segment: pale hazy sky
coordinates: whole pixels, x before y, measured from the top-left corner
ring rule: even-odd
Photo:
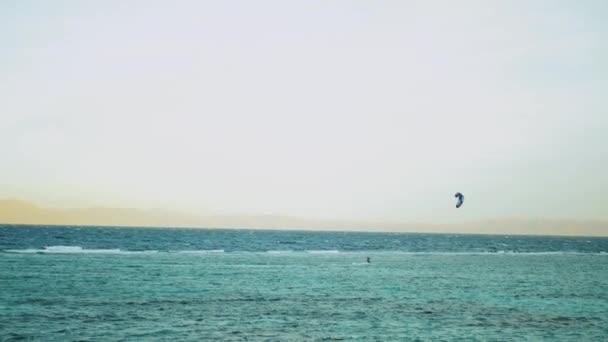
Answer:
[[[494,217],[608,218],[608,1],[167,1],[7,1],[0,3],[0,197],[17,197],[48,206],[114,206],[161,207],[201,212],[283,214],[314,218],[364,219],[388,221],[453,222]],[[467,198],[462,209],[454,210],[453,193],[461,190]]]

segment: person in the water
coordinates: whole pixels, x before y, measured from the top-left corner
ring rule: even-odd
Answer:
[[[368,255],[367,259],[367,263],[371,263],[371,259]]]

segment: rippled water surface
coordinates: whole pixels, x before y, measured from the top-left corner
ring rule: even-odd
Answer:
[[[527,340],[599,341],[608,340],[608,239],[586,238],[451,235],[291,232],[115,228],[36,227],[0,226],[0,340],[72,341],[133,340],[161,341],[240,340],[412,340],[486,341]]]

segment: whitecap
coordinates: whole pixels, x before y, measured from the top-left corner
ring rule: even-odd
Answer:
[[[14,250],[16,249],[9,250],[5,250],[5,252],[13,253],[32,254],[36,254],[40,253],[45,254],[152,254],[158,252],[153,250],[143,251],[125,251],[118,249],[85,249],[79,246],[48,246],[41,249],[30,249]]]
[[[220,254],[226,252],[222,249],[217,249],[213,250],[189,250],[177,251],[174,253],[181,254]]]

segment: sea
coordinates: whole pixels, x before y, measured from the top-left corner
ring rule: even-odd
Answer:
[[[608,238],[532,236],[246,230],[41,226],[1,225],[0,230],[0,341],[407,341],[608,341]]]

